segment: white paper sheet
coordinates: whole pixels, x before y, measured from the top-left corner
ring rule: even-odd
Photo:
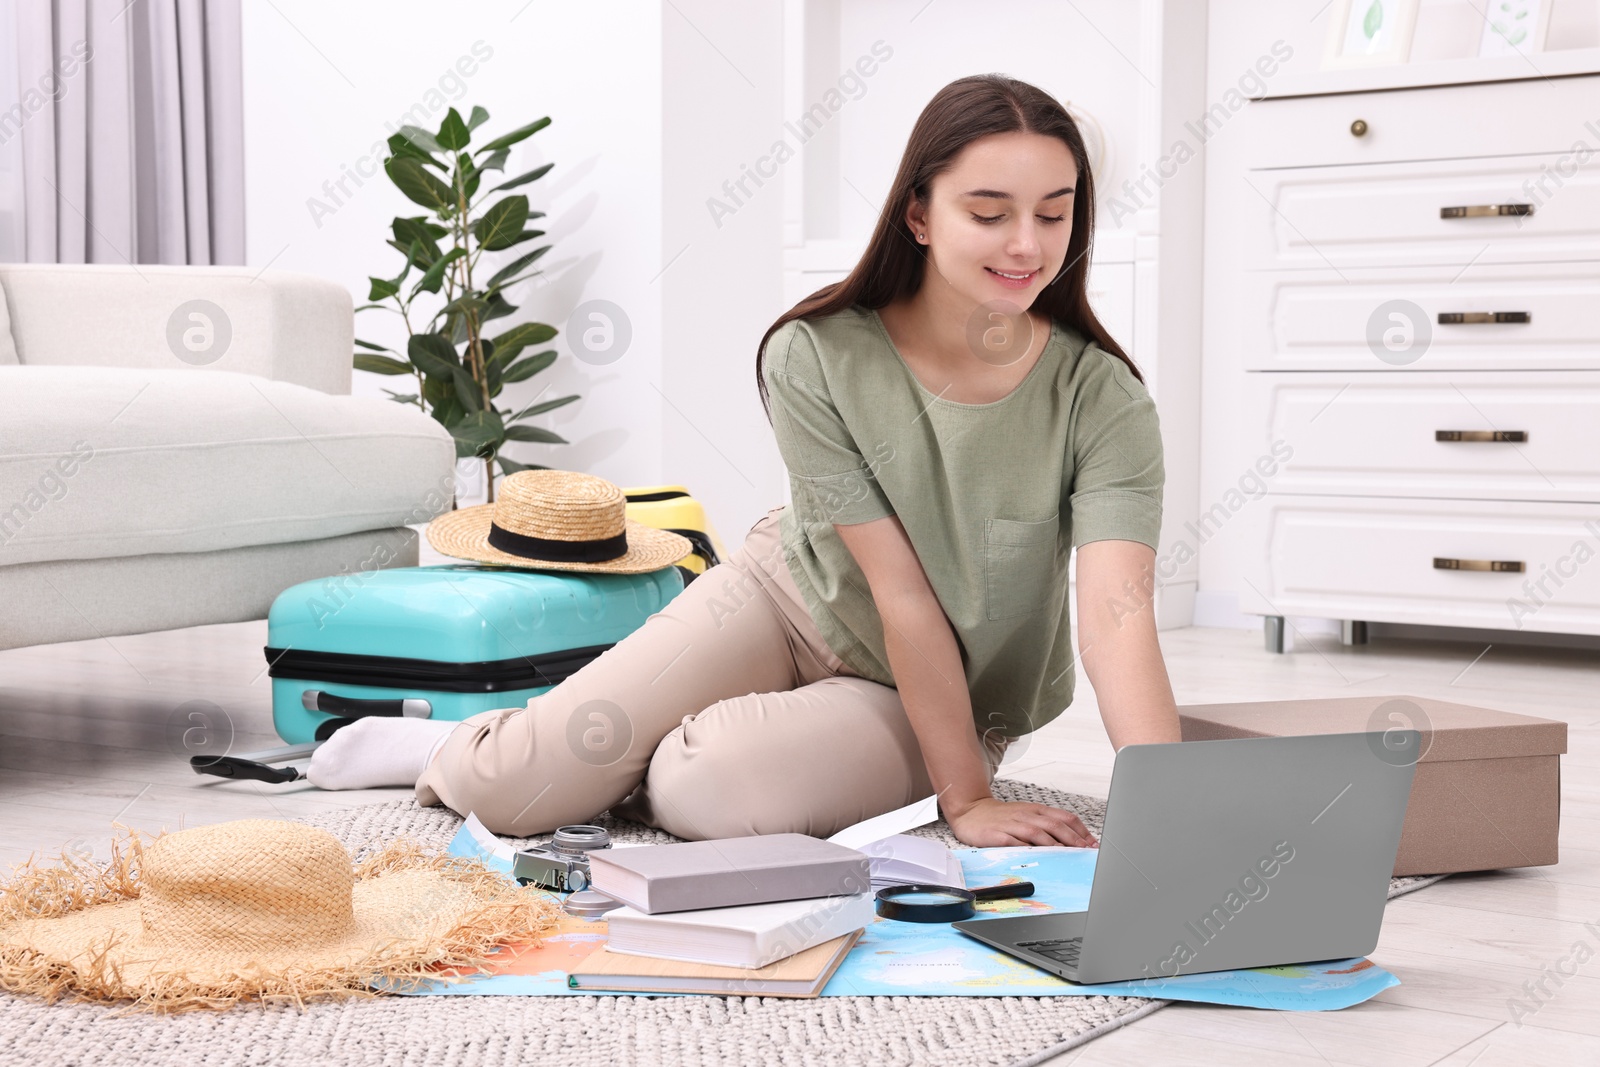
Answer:
[[[469,811],[464,820],[464,827],[483,851],[507,864],[513,863],[514,850],[489,831],[473,813]]]
[[[926,798],[901,808],[863,821],[846,828],[827,839],[854,849],[865,845],[937,820],[939,816],[936,795],[931,795]]]

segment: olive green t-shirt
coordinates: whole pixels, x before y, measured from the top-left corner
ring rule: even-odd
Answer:
[[[988,404],[967,404],[941,398],[922,385],[894,347],[876,312],[857,306],[834,315],[789,321],[771,335],[762,363],[777,442],[790,476],[792,498],[779,523],[787,562],[821,635],[844,662],[862,676],[893,687],[880,618],[864,575],[834,528],[898,514],[957,639],[978,730],[1016,737],[1056,718],[1072,701],[1075,657],[1070,633],[1067,567],[1071,547],[1102,539],[1126,539],[1158,547],[1162,515],[1163,453],[1156,407],[1126,364],[1058,321],[1036,364],[1011,394]]]

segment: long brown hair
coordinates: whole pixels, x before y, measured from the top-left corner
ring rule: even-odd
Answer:
[[[1095,205],[1093,179],[1085,145],[1075,120],[1057,100],[1031,84],[998,73],[964,77],[946,85],[927,104],[914,125],[887,200],[865,252],[846,279],[821,288],[784,313],[766,332],[757,348],[756,383],[770,424],[772,416],[762,372],[763,353],[772,334],[791,319],[827,316],[857,305],[876,310],[920,289],[926,266],[926,250],[914,239],[904,218],[913,194],[927,204],[933,178],[948,169],[967,144],[993,133],[1026,132],[1058,137],[1067,145],[1076,163],[1078,175],[1066,269],[1043,288],[1031,306],[1090,339],[1101,348],[1124,361],[1141,384],[1144,377],[1094,314],[1086,294]]]

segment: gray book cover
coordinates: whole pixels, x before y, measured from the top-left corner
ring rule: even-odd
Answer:
[[[869,892],[871,888],[869,858],[858,850],[800,833],[794,832],[590,851],[591,882],[596,890],[647,914]]]

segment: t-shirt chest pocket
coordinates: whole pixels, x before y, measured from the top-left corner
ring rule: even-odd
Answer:
[[[1057,586],[1059,562],[1057,551],[1059,517],[1059,513],[1035,522],[989,517],[985,529],[984,559],[987,618],[996,620],[1032,614],[1043,608]]]

